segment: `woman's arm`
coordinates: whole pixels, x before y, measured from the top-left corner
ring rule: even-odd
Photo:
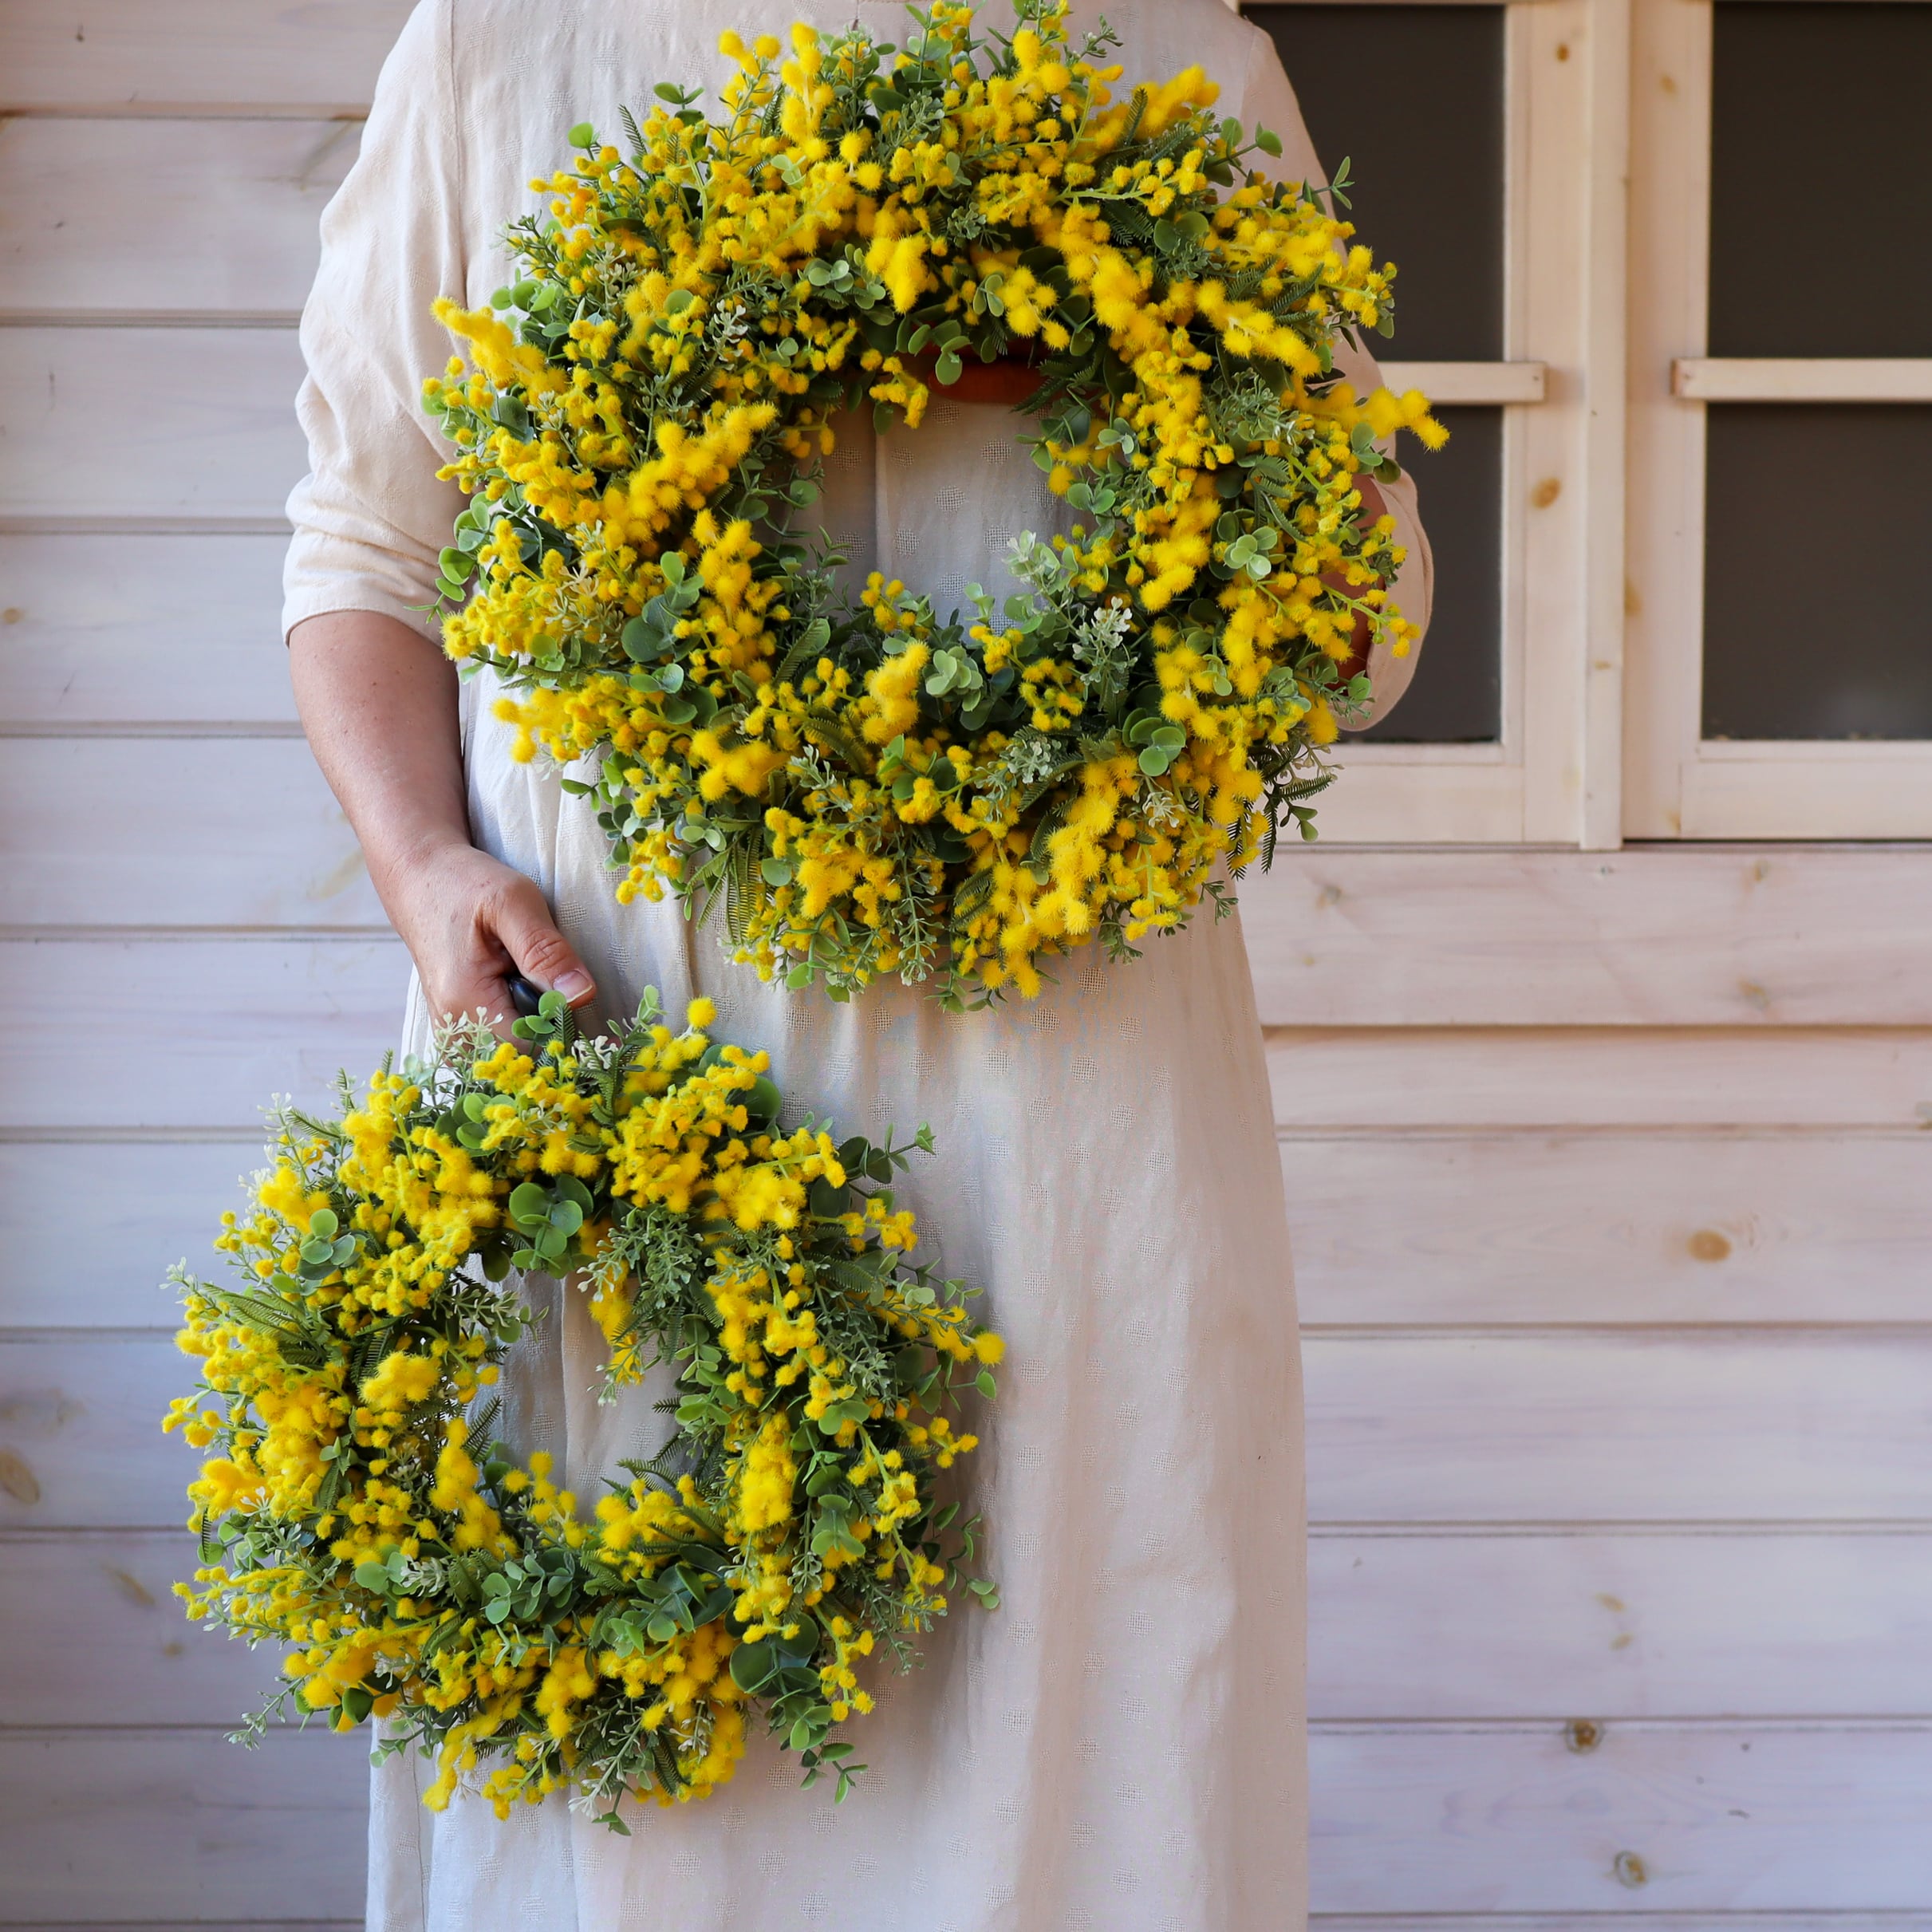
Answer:
[[[468,826],[458,724],[455,671],[432,641],[396,618],[373,611],[343,610],[307,617],[290,632],[290,669],[299,712],[313,751],[358,836],[382,904],[414,959],[432,1015],[511,1012],[504,976],[513,968],[543,988],[562,992],[575,1007],[594,996],[592,977],[558,930],[540,890],[530,880],[473,846]]]
[[[438,469],[449,457],[420,407],[420,378],[448,357],[449,340],[432,313],[436,294],[466,295],[471,223],[461,194],[463,120],[456,101],[456,41],[452,0],[428,0],[412,11],[378,80],[356,164],[321,218],[321,261],[301,327],[307,373],[297,405],[310,448],[310,471],[292,493],[283,622],[298,706],[314,753],[357,833],[384,905],[415,959],[430,1013],[510,1012],[504,974],[513,969],[580,1003],[593,996],[589,974],[558,934],[537,885],[473,846],[467,821],[454,671],[420,621],[462,494]]]

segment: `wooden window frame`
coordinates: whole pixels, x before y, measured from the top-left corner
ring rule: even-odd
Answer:
[[[1806,404],[1932,401],[1932,359],[1711,358],[1708,349],[1713,0],[1634,0],[1630,351],[1629,724],[1625,755],[1626,833],[1636,838],[1733,839],[1921,838],[1932,834],[1932,742],[1709,739],[1701,735],[1707,408],[1733,401]]]
[[[1339,759],[1347,775],[1321,805],[1322,837],[1331,843],[1615,845],[1619,832],[1617,755],[1621,700],[1624,160],[1627,145],[1628,0],[1504,0],[1504,359],[1498,363],[1385,364],[1392,386],[1419,386],[1441,404],[1492,404],[1502,407],[1500,731],[1497,743],[1475,744],[1345,743]],[[1417,465],[1425,522],[1429,479],[1425,457]]]

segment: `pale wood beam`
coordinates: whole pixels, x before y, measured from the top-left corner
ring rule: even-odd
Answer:
[[[1679,357],[1671,365],[1673,393],[1682,399],[1725,402],[1849,403],[1932,403],[1932,357],[1835,359]]]

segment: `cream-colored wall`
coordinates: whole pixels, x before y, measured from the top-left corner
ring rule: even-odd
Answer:
[[[1932,1219],[1932,852],[1906,848],[1410,853],[1315,848],[1244,894],[1298,1249],[1309,1397],[1316,1906],[1328,1923],[1788,1928],[1932,1926],[1932,1347],[1925,1289]],[[167,1587],[193,1558],[178,1523],[188,1457],[153,1422],[183,1378],[157,1276],[204,1236],[254,1152],[258,1101],[372,1060],[395,1030],[402,968],[342,822],[295,734],[274,629],[282,496],[298,467],[293,329],[320,207],[353,153],[356,112],[402,9],[396,0],[6,0],[1,6],[0,425],[0,1923],[350,1922],[360,1903],[361,1744],[282,1733],[251,1756],[221,1741],[268,1670],[177,1619]]]

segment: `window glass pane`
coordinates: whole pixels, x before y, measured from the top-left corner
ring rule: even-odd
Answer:
[[[1503,353],[1504,226],[1504,9],[1500,6],[1247,6],[1243,14],[1273,37],[1323,167],[1332,172],[1346,156],[1360,186],[1348,213],[1378,258],[1397,262],[1397,333],[1390,344],[1375,339],[1377,352],[1409,360],[1499,360]]]
[[[1725,0],[1714,9],[1709,353],[1732,357],[1924,357],[1932,351],[1932,160],[1929,162],[1925,104],[1932,88],[1932,5],[1898,0]]]
[[[1430,455],[1407,441],[1402,459],[1415,463],[1420,504],[1435,562],[1435,597],[1431,624],[1409,688],[1386,720],[1357,735],[1363,741],[1398,743],[1492,742],[1500,733],[1500,609],[1501,409],[1465,406],[1435,412],[1452,434],[1444,450]]]
[[[1504,21],[1501,6],[1248,5],[1243,14],[1274,37],[1321,160],[1332,171],[1346,156],[1358,184],[1350,215],[1379,258],[1398,263],[1397,333],[1391,341],[1371,339],[1377,353],[1408,361],[1492,361],[1502,358],[1504,281]],[[1374,742],[1426,743],[1492,741],[1500,735],[1500,410],[1464,407],[1437,412],[1453,433],[1446,449],[1432,456],[1405,438],[1402,459],[1414,463],[1437,572],[1433,624],[1412,684],[1389,720],[1361,735]]]
[[[1932,739],[1932,407],[1727,404],[1709,408],[1703,731],[1708,739]]]

